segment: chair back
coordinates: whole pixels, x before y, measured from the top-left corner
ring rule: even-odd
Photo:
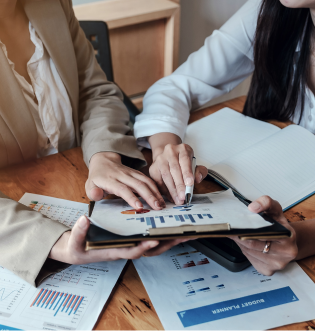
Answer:
[[[93,46],[95,53],[96,58],[103,71],[104,71],[107,77],[108,81],[114,82],[114,77],[113,73],[111,53],[108,27],[106,23],[102,21],[79,21],[80,25],[84,32],[87,38]],[[121,90],[123,94],[124,98],[123,102],[127,108],[130,116],[130,122],[134,125],[136,115],[140,114],[138,109],[132,102],[128,96]]]
[[[99,64],[106,75],[108,80],[113,82],[114,80],[112,65],[112,61],[111,54],[109,38],[108,28],[106,23],[102,21],[79,21],[80,25],[84,32],[87,38],[93,46],[95,53],[96,58]]]

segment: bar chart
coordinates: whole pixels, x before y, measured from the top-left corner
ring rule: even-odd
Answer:
[[[77,327],[86,314],[92,301],[96,294],[94,291],[85,290],[81,288],[74,288],[63,286],[55,286],[46,284],[32,293],[33,295],[29,297],[28,303],[24,308],[20,316],[24,319],[36,321],[44,323],[53,323],[62,327],[66,330],[70,325],[71,327],[69,330]]]
[[[203,256],[200,258],[197,257],[192,259],[190,256],[182,256],[176,257],[176,256],[172,258],[172,261],[176,269],[183,269],[188,268],[210,264],[210,262],[208,258]]]
[[[166,224],[170,221],[175,221],[183,223],[196,223],[197,218],[198,219],[211,219],[213,218],[211,214],[186,214],[182,215],[167,215],[151,217],[147,217],[131,218],[127,219],[128,221],[135,220],[142,222],[140,223],[145,223],[149,226],[152,226],[152,228],[156,228],[158,224]]]
[[[54,316],[57,316],[57,314],[67,314],[69,317],[71,314],[75,315],[78,311],[78,310],[84,299],[84,296],[77,295],[73,294],[45,288],[47,289],[42,288],[38,293],[30,306],[32,308],[37,308],[51,310]]]

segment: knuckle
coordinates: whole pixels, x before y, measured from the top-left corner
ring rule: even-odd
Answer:
[[[279,260],[275,260],[273,264],[274,266],[275,271],[279,271],[282,270],[286,267],[287,263],[283,261]]]
[[[145,200],[156,200],[156,198],[153,194],[149,194],[145,196]]]
[[[183,184],[178,184],[177,186],[176,184],[176,189],[182,190],[180,189],[184,189],[187,187]]]
[[[263,204],[264,206],[269,207],[272,203],[273,200],[269,197],[269,196],[265,195],[261,197],[260,200]]]
[[[120,196],[126,194],[129,190],[129,189],[126,185],[122,184],[118,184],[117,186],[116,184],[115,190],[113,192],[115,195]]]
[[[179,170],[180,168],[179,164],[174,162],[173,162],[169,164],[170,169],[173,170]]]
[[[155,181],[152,179],[148,177],[144,176],[143,179],[143,181],[147,184],[151,186],[155,186]]]
[[[248,240],[246,245],[249,250],[253,250],[255,248],[256,244],[257,243],[253,240]]]
[[[139,189],[147,188],[147,184],[143,181],[139,180],[136,180],[135,187],[136,188],[141,188]]]
[[[158,168],[151,166],[149,169],[149,171],[150,177],[154,179],[155,180],[160,177],[160,173],[158,169]]]
[[[164,179],[162,180],[167,179],[170,177],[170,173],[168,171],[164,170],[162,170],[161,175],[161,177]]]
[[[129,188],[124,184],[118,184],[117,187],[117,191],[120,192],[125,192],[129,190]]]
[[[193,155],[193,150],[190,145],[186,144],[182,144],[184,148],[185,151],[191,155],[192,153]]]
[[[175,150],[175,146],[171,144],[167,144],[165,147],[165,151],[169,153],[173,153]]]
[[[183,171],[183,176],[186,177],[190,176],[193,174],[191,172],[187,170],[188,171]]]
[[[288,257],[291,259],[289,260],[293,260],[297,257],[298,253],[298,249],[296,245],[293,245],[295,246],[289,248],[288,250],[287,248]]]

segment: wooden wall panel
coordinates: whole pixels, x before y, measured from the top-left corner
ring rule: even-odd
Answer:
[[[155,82],[164,76],[164,60],[165,38],[165,19],[157,20],[123,27],[110,30],[110,37],[114,77],[115,81],[124,91],[127,95],[131,96],[143,93]]]

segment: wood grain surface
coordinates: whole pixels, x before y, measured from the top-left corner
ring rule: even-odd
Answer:
[[[27,163],[0,170],[0,191],[17,201],[27,192],[75,201],[89,203],[84,187],[88,174],[88,170],[83,161],[81,149],[77,148],[71,150]],[[131,261],[129,261],[95,326],[95,330],[154,330],[163,328],[145,289]],[[284,213],[290,222],[302,222],[307,219],[315,218],[315,196],[313,196]],[[229,107],[241,112],[245,102],[245,96],[192,113],[190,122],[200,119],[224,107]],[[297,262],[314,282],[315,280],[315,257],[311,257]],[[195,193],[207,193],[222,189],[219,185],[210,180],[206,180],[195,187]],[[306,322],[284,326],[276,330],[315,330],[315,320]],[[148,163],[151,157],[150,153],[147,149],[144,153]],[[280,127],[284,127],[290,123],[274,123]],[[149,169],[145,167],[144,172]]]

